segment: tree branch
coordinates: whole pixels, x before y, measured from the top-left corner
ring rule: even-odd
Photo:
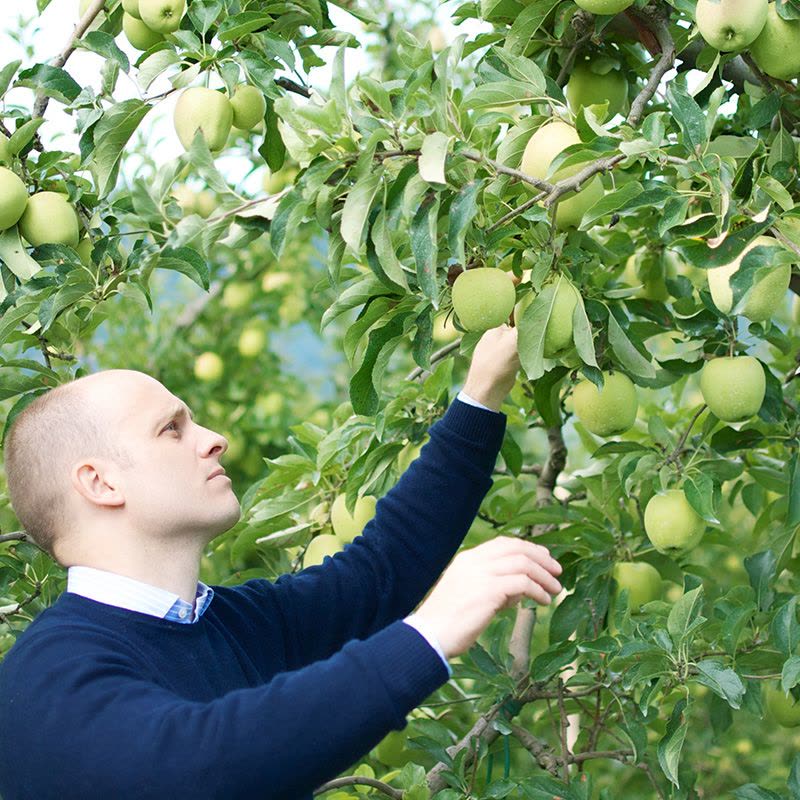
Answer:
[[[313,792],[313,797],[328,791],[346,786],[359,785],[365,785],[376,789],[394,800],[402,800],[404,792],[394,788],[383,782],[376,779],[362,776],[347,776],[328,781]]]
[[[655,93],[663,77],[672,66],[676,55],[675,46],[667,25],[667,18],[661,10],[649,5],[643,12],[635,14],[638,18],[643,19],[655,35],[661,50],[661,57],[652,71],[646,85],[639,93],[633,102],[626,122],[633,127],[637,127],[643,117],[646,106]]]
[[[92,0],[75,27],[63,50],[51,65],[59,68],[63,67],[66,62],[75,49],[77,43],[103,8],[106,0]],[[49,101],[49,96],[39,94],[36,99],[33,110],[32,119],[43,116]]]

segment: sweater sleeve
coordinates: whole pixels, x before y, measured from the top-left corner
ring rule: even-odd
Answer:
[[[448,679],[444,664],[417,631],[400,621],[364,641],[349,642],[337,655],[296,671],[278,673],[265,685],[236,689],[207,702],[188,700],[144,677],[141,664],[116,643],[75,641],[71,633],[45,634],[0,673],[0,735],[9,746],[0,748],[0,791],[5,800],[156,800],[172,797],[199,800],[300,800],[357,761],[392,729],[403,728],[406,715]]]
[[[287,658],[292,669],[329,657],[351,639],[364,639],[413,611],[429,591],[458,550],[492,484],[491,476],[505,433],[505,415],[455,400],[442,419],[429,428],[430,439],[396,484],[376,505],[376,514],[361,533],[339,553],[296,574],[282,576],[274,583],[276,599],[284,622]]]

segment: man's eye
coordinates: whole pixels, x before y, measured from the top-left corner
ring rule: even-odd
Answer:
[[[171,421],[164,429],[165,431],[169,429],[171,425],[172,426],[175,426],[175,430],[177,431],[177,424],[175,421]]]

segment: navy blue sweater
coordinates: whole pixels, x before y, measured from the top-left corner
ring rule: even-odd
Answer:
[[[234,587],[214,586],[215,597],[197,624],[185,625],[64,592],[54,605],[40,613],[21,635],[0,666],[0,794],[4,800],[299,800],[358,761],[391,730],[405,727],[407,714],[449,678],[440,656],[416,630],[401,621],[421,602],[460,546],[488,489],[505,430],[506,417],[456,400],[430,431],[430,440],[398,482],[378,503],[375,515],[358,538],[324,563],[272,582],[258,578]]]

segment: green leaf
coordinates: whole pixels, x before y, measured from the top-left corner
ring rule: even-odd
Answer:
[[[41,265],[29,255],[26,248],[22,242],[17,227],[13,226],[0,233],[0,259],[17,277],[21,283],[25,283],[41,269]]]
[[[689,633],[698,626],[698,620],[703,620],[701,614],[703,599],[703,584],[683,595],[674,603],[667,620],[667,629],[676,646],[680,646]]]
[[[7,90],[10,83],[22,62],[19,60],[15,60],[5,65],[0,71],[0,98],[4,95]]]
[[[561,424],[560,403],[560,390],[562,381],[569,371],[566,367],[559,366],[551,370],[534,383],[534,401],[537,409],[546,427],[553,427]]]
[[[342,237],[356,258],[358,258],[361,250],[361,243],[368,215],[372,206],[373,201],[381,183],[383,168],[364,174],[349,191],[342,211],[341,228]]]
[[[362,363],[350,382],[350,397],[355,414],[374,415],[378,408],[380,387],[384,370],[393,351],[403,339],[405,321],[410,315],[409,311],[395,315],[387,324],[370,332],[367,346]]]
[[[675,119],[680,127],[683,134],[683,141],[685,146],[696,154],[700,153],[707,140],[705,115],[697,103],[687,92],[684,86],[674,80],[669,82],[667,90],[667,97]]]
[[[764,612],[770,608],[774,599],[774,593],[770,585],[776,574],[777,558],[771,550],[767,550],[746,557],[743,561],[746,570],[747,570],[751,585],[755,591],[759,609]]]
[[[788,506],[786,523],[788,527],[794,527],[800,524],[800,461],[796,450],[792,452],[788,468],[789,478]]]
[[[579,229],[586,230],[603,217],[624,207],[644,192],[643,186],[636,180],[623,185],[620,189],[607,193],[595,204],[589,209],[582,219]]]
[[[424,296],[431,301],[436,310],[439,306],[439,288],[436,277],[438,255],[437,238],[438,216],[440,201],[438,194],[429,193],[420,204],[412,219],[410,234],[412,252],[416,263],[417,277],[419,284]]]
[[[185,275],[203,289],[208,290],[209,286],[209,268],[204,258],[196,251],[188,247],[182,247],[175,249],[165,248],[160,255],[157,264],[158,268],[176,271]]]
[[[117,45],[113,37],[109,34],[102,31],[91,31],[76,41],[76,46],[101,55],[103,58],[115,61],[126,74],[130,69],[130,63],[127,56]]]
[[[235,40],[260,29],[268,29],[273,23],[273,19],[270,15],[257,11],[247,11],[225,18],[217,31],[217,36],[221,42],[225,42]]]
[[[781,684],[783,692],[787,693],[793,688],[800,683],[800,656],[793,655],[785,661],[782,669]]]
[[[12,133],[7,145],[9,152],[14,155],[19,154],[32,140],[36,132],[46,121],[42,118],[36,118],[27,121]]]
[[[686,477],[683,487],[687,500],[694,510],[705,520],[711,523],[719,523],[715,509],[715,487],[712,479],[707,473],[699,472],[693,473]]]
[[[525,310],[521,318],[517,320],[518,334],[518,351],[522,368],[529,379],[533,381],[539,380],[544,373],[544,342],[547,322],[550,317],[555,300],[556,289],[555,284],[551,283],[544,287]]]
[[[800,641],[800,625],[797,620],[797,596],[795,595],[776,612],[771,624],[771,640],[777,649],[781,651],[786,658],[791,657]]]
[[[792,800],[800,800],[800,754],[795,754],[790,771],[789,777],[787,782],[787,786],[792,796]]]
[[[734,797],[738,800],[785,800],[782,796],[770,790],[755,784],[750,783],[733,790]]]
[[[576,350],[582,361],[587,365],[599,368],[597,363],[591,325],[586,312],[583,297],[576,289],[578,301],[573,311],[573,339]]]
[[[447,134],[440,132],[434,132],[426,136],[421,146],[421,153],[418,160],[418,165],[420,176],[429,183],[445,185],[446,181],[444,169],[450,138]]]
[[[744,685],[734,669],[724,667],[714,660],[706,659],[696,664],[699,671],[697,678],[698,682],[706,686],[728,702],[731,707],[735,709],[740,708],[745,689]]]
[[[609,323],[608,332],[609,342],[623,367],[634,374],[651,379],[656,377],[656,371],[651,362],[642,356],[632,343],[617,321],[613,313],[609,311],[608,318]]]
[[[459,264],[465,264],[465,236],[468,228],[478,211],[477,196],[483,184],[483,180],[474,180],[462,187],[452,201],[450,206],[448,238],[448,245],[451,257]]]
[[[577,652],[576,644],[572,641],[567,641],[552,646],[535,658],[531,667],[531,676],[536,681],[547,681],[570,663],[574,658]]]
[[[665,775],[675,786],[679,787],[678,771],[681,753],[688,728],[688,723],[684,721],[683,711],[686,706],[686,699],[681,699],[675,705],[665,734],[659,742],[657,748],[657,752],[659,763]]]
[[[30,88],[67,105],[77,98],[81,90],[80,85],[63,69],[44,64],[38,64],[33,67],[22,71],[14,85]]]
[[[107,109],[95,126],[93,132],[94,148],[89,160],[89,166],[93,175],[98,195],[103,198],[115,185],[120,161],[125,146],[141,122],[150,110],[152,106],[137,99],[129,99],[116,104]]]
[[[530,41],[554,7],[558,4],[559,0],[532,0],[516,18],[510,30],[506,36],[504,46],[509,52],[522,55],[525,51]]]

